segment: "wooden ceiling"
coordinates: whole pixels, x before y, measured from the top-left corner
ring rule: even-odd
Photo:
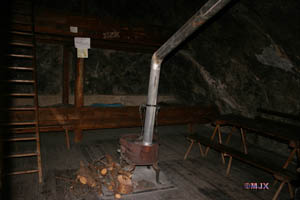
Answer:
[[[96,48],[113,49],[127,51],[152,53],[162,45],[171,35],[173,31],[164,27],[147,25],[142,24],[138,25],[131,25],[126,22],[115,22],[107,18],[103,19],[97,17],[85,16],[81,15],[73,16],[66,13],[51,10],[44,8],[40,8],[36,9],[34,20],[36,36],[38,42],[55,43],[72,46],[73,44],[74,37],[91,37],[91,47]],[[22,23],[13,24],[13,29],[30,31],[30,26],[25,22],[31,19],[19,14],[13,14],[11,19],[15,21],[22,21]],[[77,27],[78,32],[73,34],[70,30],[71,25],[73,27]]]

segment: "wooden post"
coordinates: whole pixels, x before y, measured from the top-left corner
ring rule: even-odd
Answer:
[[[84,105],[84,92],[83,88],[84,80],[84,58],[78,58],[77,61],[76,71],[75,88],[75,107],[78,111]],[[80,121],[79,119],[79,123],[77,126],[74,130],[75,136],[75,142],[80,142],[82,139],[82,129],[80,129]],[[76,112],[78,113],[80,112]]]
[[[64,46],[63,49],[63,89],[62,98],[62,102],[64,105],[69,104],[69,77],[70,59],[70,47],[66,46]]]

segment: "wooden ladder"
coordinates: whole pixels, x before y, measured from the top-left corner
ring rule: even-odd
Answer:
[[[32,169],[18,169],[16,170],[8,169],[6,173],[8,175],[13,175],[34,173],[38,173],[39,183],[42,183],[42,168],[40,146],[39,123],[39,112],[37,88],[36,67],[36,45],[35,41],[33,5],[32,1],[15,1],[12,8],[11,29],[9,33],[10,38],[8,42],[9,44],[9,52],[7,55],[7,66],[5,70],[7,76],[7,80],[1,80],[4,85],[5,83],[7,90],[5,96],[9,102],[10,106],[3,109],[7,116],[16,115],[24,116],[24,114],[29,113],[34,114],[33,119],[21,119],[17,121],[12,121],[9,119],[1,122],[1,126],[7,130],[7,133],[4,138],[4,145],[10,148],[6,153],[5,157],[8,161],[6,163],[14,162],[21,159],[36,158],[37,166]],[[35,132],[20,134],[16,132],[23,129],[31,129]],[[12,147],[18,150],[11,151]],[[25,149],[21,146],[25,144]],[[29,167],[33,164],[29,162]],[[26,149],[30,146],[30,150]]]

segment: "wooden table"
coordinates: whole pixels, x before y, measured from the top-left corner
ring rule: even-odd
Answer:
[[[300,127],[298,126],[261,118],[254,119],[236,115],[232,114],[222,115],[217,118],[215,122],[215,128],[211,137],[212,142],[218,132],[218,142],[222,144],[223,143],[222,139],[221,126],[231,126],[232,130],[229,134],[224,144],[228,144],[233,133],[234,132],[239,129],[240,131],[242,141],[243,145],[243,150],[245,154],[248,154],[246,139],[246,131],[253,132],[263,136],[268,137],[287,144],[292,148],[292,150],[288,158],[282,167],[282,168],[286,169],[297,151],[298,163],[299,167],[300,149]],[[207,154],[209,148],[207,148],[205,153]],[[221,159],[224,159],[223,155]]]

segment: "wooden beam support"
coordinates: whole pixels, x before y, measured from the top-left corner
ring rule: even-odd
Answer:
[[[174,30],[166,28],[165,26],[147,25],[143,24],[137,25],[131,25],[126,21],[115,21],[109,18],[102,19],[92,16],[80,16],[73,14],[66,14],[62,12],[51,10],[46,8],[38,7],[35,18],[35,32],[37,36],[37,41],[53,43],[60,43],[73,44],[73,37],[89,37],[93,40],[92,44],[92,48],[96,47],[128,51],[138,51],[152,53],[163,44],[163,42],[173,34]],[[14,29],[18,28],[25,31],[30,29],[30,26],[17,24],[18,27],[11,27]],[[76,33],[70,32],[70,26],[78,27],[78,32]],[[83,15],[87,1],[81,0]]]
[[[69,73],[70,65],[70,60],[71,48],[68,46],[64,46],[63,49],[63,82],[63,86],[62,103],[65,105],[69,104],[69,85],[70,71]]]
[[[115,128],[120,128],[141,127],[142,125],[140,118],[139,110],[139,106],[126,106],[122,107],[83,107],[79,108],[73,107],[41,107],[39,110],[39,121],[41,132],[54,131],[64,131],[63,126],[70,126],[68,130],[73,130],[80,125],[80,128],[84,130]],[[214,106],[168,106],[164,107],[161,107],[158,117],[158,126],[186,124],[192,123],[193,124],[205,124],[210,123],[215,120],[218,114],[218,109]],[[34,111],[11,111],[9,118],[13,121],[21,121],[34,119]]]
[[[78,58],[77,61],[76,69],[75,88],[75,107],[78,111],[84,104],[84,86],[83,88],[84,82],[84,58]],[[81,141],[83,136],[82,134],[82,130],[80,127],[80,122],[76,127],[74,131],[75,135],[75,142],[77,142]],[[78,112],[77,112],[78,114],[80,113]]]
[[[78,58],[77,61],[76,70],[75,87],[75,107],[77,108],[81,108],[84,104],[84,90],[83,86],[84,82],[84,58]]]

